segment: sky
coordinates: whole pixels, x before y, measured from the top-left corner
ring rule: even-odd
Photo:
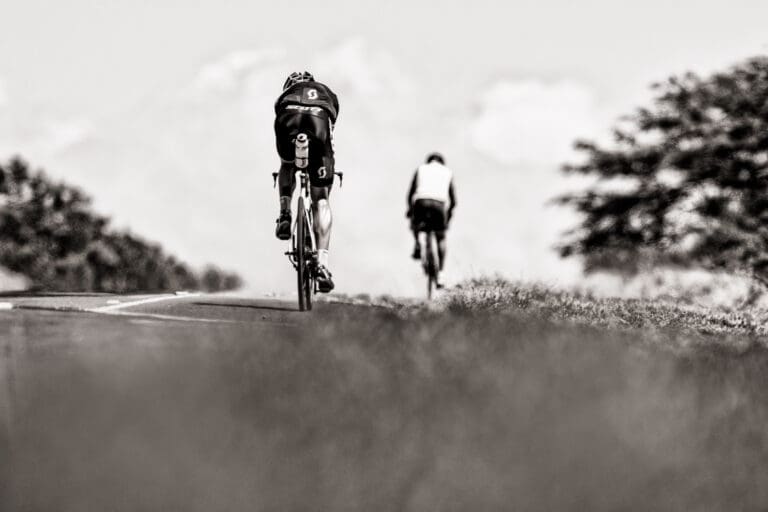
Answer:
[[[170,251],[197,265],[209,260],[240,271],[255,292],[289,292],[292,272],[273,236],[276,199],[269,175],[275,166],[271,107],[287,72],[307,68],[338,92],[342,109],[336,136],[338,165],[348,173],[344,187],[333,192],[335,228],[330,261],[341,291],[407,294],[421,293],[419,269],[407,259],[411,244],[403,216],[405,191],[412,171],[430,150],[443,150],[456,174],[459,203],[450,238],[447,278],[454,280],[490,273],[567,285],[581,279],[577,262],[559,260],[551,249],[560,233],[576,221],[571,213],[547,205],[549,199],[572,186],[557,169],[572,156],[571,142],[578,137],[604,137],[613,120],[649,100],[648,84],[689,70],[707,74],[768,50],[764,26],[768,5],[759,1],[645,1],[569,0],[448,2],[442,1],[293,1],[289,3],[231,0],[2,1],[0,9],[0,159],[20,154],[55,177],[84,187],[95,199],[95,208],[113,217],[115,225],[162,242]]]

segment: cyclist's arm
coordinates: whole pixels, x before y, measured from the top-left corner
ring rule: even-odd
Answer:
[[[331,91],[331,95],[334,107],[336,111],[336,115],[338,119],[339,111],[340,113],[339,106],[338,97],[332,92]]]
[[[448,220],[452,217],[453,210],[456,205],[456,199],[454,186],[453,179],[451,179],[449,187],[449,197],[450,205],[448,209]]]
[[[331,89],[331,88],[326,86],[326,90],[328,91],[328,96],[331,100],[331,104],[336,111],[336,119],[338,119],[339,115],[339,98]],[[336,122],[335,118],[334,120],[334,124]]]
[[[410,217],[413,200],[413,196],[415,195],[417,187],[417,180],[418,170],[414,172],[412,180],[407,197],[407,216]]]

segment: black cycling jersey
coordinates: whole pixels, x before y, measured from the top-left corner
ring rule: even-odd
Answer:
[[[322,107],[330,116],[331,122],[335,124],[339,111],[339,104],[336,96],[329,87],[319,82],[313,81],[305,81],[293,85],[284,91],[277,100],[275,104],[275,110],[276,114],[280,114],[288,105],[295,105],[311,107]]]

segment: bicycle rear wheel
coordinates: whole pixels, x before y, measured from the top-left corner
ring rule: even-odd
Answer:
[[[426,254],[425,267],[425,272],[427,275],[427,297],[430,301],[437,286],[437,282],[438,264],[436,260],[435,249],[435,236],[433,232],[426,232],[425,235]]]
[[[297,211],[296,250],[297,276],[297,286],[299,310],[304,311],[311,310],[312,306],[311,299],[312,289],[312,280],[311,271],[309,267],[309,260],[311,256],[307,247],[308,229],[306,211],[303,197],[299,197]]]

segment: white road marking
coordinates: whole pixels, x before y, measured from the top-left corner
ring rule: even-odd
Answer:
[[[151,313],[131,312],[126,312],[121,311],[110,314],[122,316],[150,319],[163,320],[170,320],[184,322],[216,323],[244,323],[236,320],[218,319],[197,318],[185,316],[177,316]]]
[[[165,301],[182,299],[202,295],[201,293],[192,293],[184,295],[166,295],[147,298],[123,303],[115,304],[89,309],[86,311],[102,313],[106,313],[130,307]]]
[[[161,302],[203,296],[207,294],[196,292],[188,292],[180,294],[167,294],[149,297],[126,302],[121,302],[115,299],[108,300],[106,306],[91,308],[80,308],[69,306],[60,306],[25,304],[15,305],[9,302],[0,302],[0,309],[14,309],[60,311],[72,311],[96,313],[109,315],[122,316],[168,321],[233,324],[245,324],[257,326],[269,326],[298,327],[302,324],[283,320],[272,320],[265,315],[261,315],[261,322],[255,322],[251,320],[203,318],[178,315],[173,315],[136,311],[124,311],[125,308]],[[233,295],[231,293],[214,294],[223,297]],[[222,306],[227,305],[222,302]]]

